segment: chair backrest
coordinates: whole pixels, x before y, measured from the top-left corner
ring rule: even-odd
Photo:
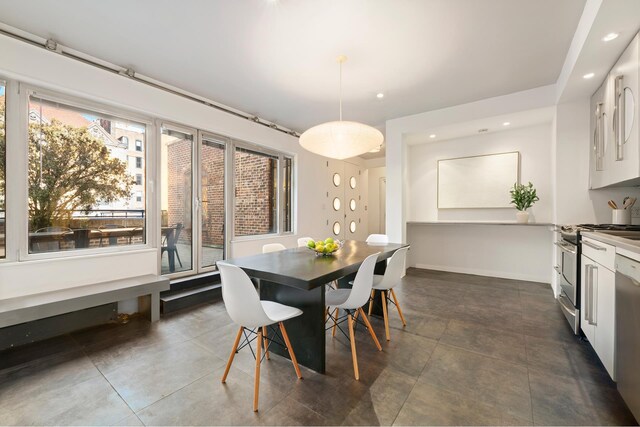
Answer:
[[[297,241],[298,247],[306,247],[308,242],[314,239],[310,238],[311,237],[301,237],[300,239],[299,237]]]
[[[359,268],[353,283],[352,289],[346,301],[341,305],[347,308],[353,308],[353,309],[361,307],[369,300],[373,283],[374,269],[379,253],[377,253],[369,256],[364,260]]]
[[[273,323],[265,313],[256,290],[248,275],[240,268],[234,265],[218,262],[217,266],[220,272],[222,287],[222,294],[226,309],[230,317],[237,324],[249,328],[253,328],[268,325]]]
[[[400,249],[399,249],[390,257],[382,280],[378,286],[381,288],[391,289],[400,283],[405,265],[406,256],[409,248],[405,247]]]
[[[175,249],[181,232],[183,228],[183,224],[182,223],[178,223],[174,226],[175,230],[167,235],[167,247],[173,249]]]
[[[270,243],[272,244],[267,244],[263,245],[262,252],[263,254],[273,252],[285,250],[286,248],[283,244],[279,243]]]
[[[366,242],[366,243],[373,244],[385,244],[389,243],[389,239],[387,235],[385,234],[372,234],[367,237]]]

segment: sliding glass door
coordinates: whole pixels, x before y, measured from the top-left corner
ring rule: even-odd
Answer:
[[[215,262],[224,259],[225,249],[225,220],[226,216],[225,205],[225,157],[226,145],[223,139],[212,135],[202,134],[201,139],[199,156],[200,178],[199,198],[200,204],[199,262],[200,272],[215,270]]]
[[[193,174],[194,142],[195,132],[163,125],[161,135],[161,270],[161,274],[173,274],[194,271],[193,235],[194,229],[193,215],[194,211],[193,182]]]

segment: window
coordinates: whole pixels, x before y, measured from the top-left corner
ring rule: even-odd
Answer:
[[[143,151],[142,150],[142,141],[140,140],[135,140],[135,150],[139,152]]]
[[[140,157],[136,157],[135,164],[135,166],[137,169],[141,169],[142,167],[142,158]]]
[[[277,221],[277,179],[278,157],[273,155],[238,147],[235,151],[235,207],[234,224],[235,236],[257,235],[274,233],[278,232]]]
[[[4,82],[0,81],[0,259],[6,257],[6,227],[5,223],[6,219],[5,212],[5,200],[6,154],[5,131],[5,86]]]
[[[29,253],[53,252],[144,243],[145,212],[144,191],[131,189],[138,178],[127,161],[127,149],[123,141],[132,135],[144,142],[146,125],[58,103],[31,95],[29,101],[29,172],[28,193],[29,215]],[[140,176],[144,183],[144,172]]]
[[[119,139],[124,147],[128,148],[129,140],[127,136],[121,136]]]
[[[136,180],[135,178],[136,185],[142,185],[143,182],[143,178],[142,174],[136,174]]]
[[[289,157],[284,157],[283,166],[283,176],[282,195],[283,205],[282,209],[283,221],[283,232],[289,232],[293,231],[293,221],[292,219],[293,209],[292,205],[293,201],[293,159]]]

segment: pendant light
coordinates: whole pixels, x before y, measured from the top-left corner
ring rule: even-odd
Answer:
[[[320,124],[309,129],[302,134],[299,139],[300,145],[308,151],[327,157],[340,160],[357,156],[378,148],[382,145],[384,138],[380,131],[370,126],[356,122],[342,120],[342,64],[348,59],[342,55],[337,58],[340,65],[340,111],[339,121],[334,121]]]

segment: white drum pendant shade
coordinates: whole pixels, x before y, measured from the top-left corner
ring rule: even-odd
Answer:
[[[321,124],[313,127],[304,132],[299,139],[300,145],[308,151],[327,157],[341,160],[361,155],[381,146],[384,139],[383,134],[378,130],[370,126],[361,123],[349,121],[334,121]]]

